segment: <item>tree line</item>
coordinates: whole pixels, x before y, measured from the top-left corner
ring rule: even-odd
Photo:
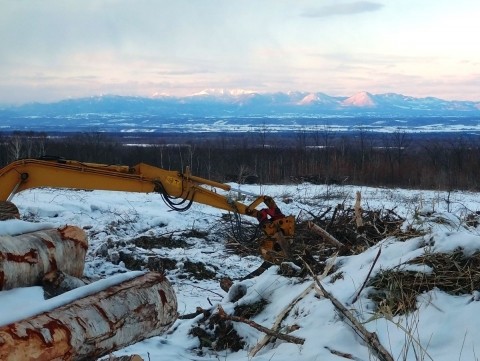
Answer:
[[[303,131],[287,134],[277,134],[266,131],[253,134],[236,135],[220,134],[208,137],[199,137],[195,135],[149,137],[148,141],[140,144],[126,144],[124,137],[95,132],[79,133],[54,137],[44,133],[32,132],[17,132],[0,135],[0,165],[4,166],[14,160],[52,155],[87,162],[133,165],[143,162],[169,170],[183,171],[187,167],[197,176],[224,182],[286,183],[306,181],[319,184],[331,183],[410,188],[449,190],[479,190],[478,181],[480,174],[480,139],[467,134],[417,135],[398,130],[391,133],[375,133],[362,129],[348,133],[337,133],[326,128],[317,132]]]

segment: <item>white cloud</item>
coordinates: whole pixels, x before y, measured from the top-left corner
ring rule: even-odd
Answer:
[[[162,87],[155,92],[190,93],[211,87],[232,88],[259,88],[270,91],[287,90],[331,91],[345,88],[348,94],[367,88],[375,81],[370,75],[376,73],[388,74],[384,68],[395,68],[383,84],[405,84],[398,92],[409,94],[421,85],[411,86],[393,77],[419,76],[425,83],[459,73],[466,80],[480,61],[480,56],[475,37],[480,30],[474,17],[480,10],[480,3],[473,5],[469,0],[459,0],[454,4],[446,0],[405,0],[384,5],[379,1],[324,1],[308,0],[301,2],[290,0],[279,2],[275,0],[228,2],[221,0],[198,1],[180,0],[173,2],[162,0],[84,0],[43,0],[1,1],[0,21],[0,102],[41,100],[38,96],[51,98],[97,92],[111,93],[133,89],[138,93],[151,94],[152,83]],[[459,85],[455,91],[460,95],[471,87]],[[329,21],[315,21],[317,17]]]
[[[337,3],[334,5],[326,6],[316,9],[305,10],[301,15],[305,17],[327,17],[341,15],[351,15],[368,12],[377,11],[382,9],[384,5],[376,2],[364,1],[355,1],[357,2],[343,3]]]

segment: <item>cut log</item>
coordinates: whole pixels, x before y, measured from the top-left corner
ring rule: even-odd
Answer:
[[[19,211],[15,204],[9,201],[0,201],[0,221],[2,221],[10,219],[19,219],[20,217]]]
[[[71,276],[59,270],[55,270],[48,273],[43,277],[42,281],[42,285],[44,293],[46,299],[54,297],[79,287],[86,285],[88,283],[83,280],[79,278]]]
[[[84,271],[85,257],[88,245],[86,234],[82,229],[72,226],[67,226],[60,229],[51,229],[13,236],[0,236],[0,291],[20,287],[25,287],[40,284],[42,278],[49,272],[58,270],[75,277],[81,277]]]
[[[173,324],[177,317],[177,300],[172,287],[164,275],[157,273],[147,273],[125,281],[47,312],[4,326],[0,328],[0,361],[21,361],[34,360],[39,361],[62,360],[75,361],[94,360],[141,340],[162,334]],[[95,289],[97,282],[84,287]]]

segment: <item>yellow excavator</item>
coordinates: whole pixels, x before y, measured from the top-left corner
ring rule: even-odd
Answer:
[[[245,204],[233,199],[227,195],[218,193],[219,190],[240,192],[252,196],[252,194],[233,188],[229,185],[217,182],[192,175],[187,167],[184,173],[166,170],[157,167],[142,163],[132,166],[89,163],[55,157],[42,157],[44,158],[19,160],[9,164],[0,170],[0,210],[10,214],[19,213],[11,201],[12,197],[17,193],[27,189],[43,187],[80,189],[89,190],[104,190],[147,193],[154,192],[159,193],[170,208],[177,211],[186,211],[195,202],[200,203],[231,212],[256,218],[263,233],[260,243],[260,254],[267,261],[276,263],[289,257],[289,248],[294,236],[295,222],[295,216],[285,216],[271,197],[264,195],[257,196],[251,204]],[[258,209],[263,204],[267,207]]]

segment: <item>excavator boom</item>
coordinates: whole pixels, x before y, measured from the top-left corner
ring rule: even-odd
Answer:
[[[191,175],[188,170],[184,173],[166,170],[143,163],[133,166],[97,164],[49,157],[47,158],[19,160],[9,164],[0,170],[0,201],[9,201],[13,195],[26,189],[44,187],[81,189],[92,190],[105,190],[148,193],[155,192],[160,193],[167,204],[174,210],[181,211],[188,209],[193,202],[205,204],[220,209],[254,217],[258,220],[265,235],[270,238],[293,237],[295,220],[293,216],[284,216],[272,198],[264,195],[257,196],[253,203],[247,204],[231,199],[228,195],[218,193],[219,189],[227,192],[233,189],[226,184]],[[256,209],[262,204],[266,204],[266,208]],[[277,243],[273,239],[271,247]]]

